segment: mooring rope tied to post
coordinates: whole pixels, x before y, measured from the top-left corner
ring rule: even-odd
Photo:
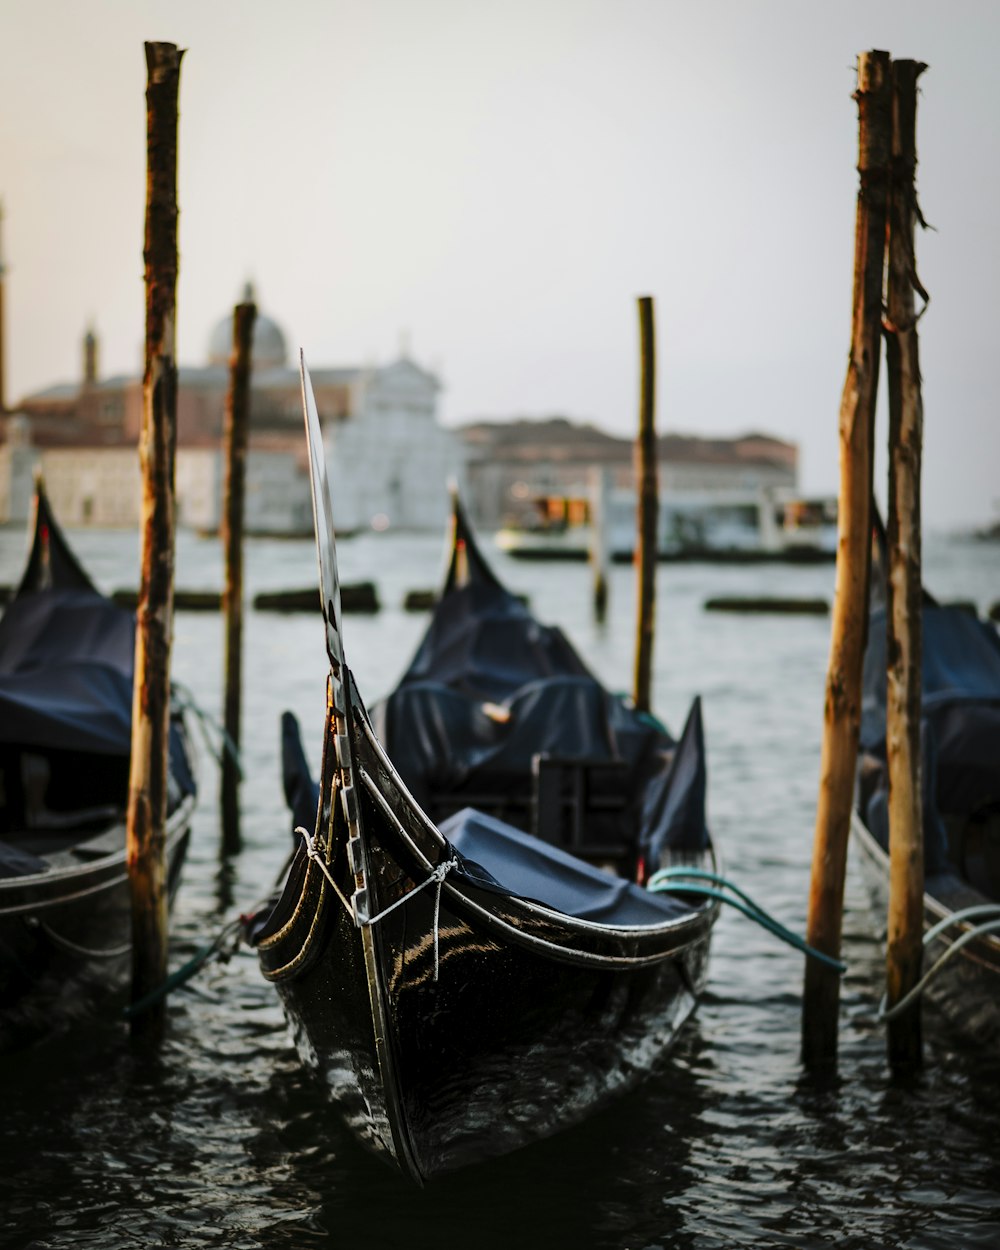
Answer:
[[[240,750],[223,724],[199,705],[189,689],[176,681],[172,681],[173,703],[177,710],[191,713],[199,727],[207,750],[220,768],[226,755],[231,756],[236,766],[240,780],[244,777]],[[217,741],[213,740],[211,730],[217,735]]]
[[[646,888],[654,892],[686,893],[728,904],[787,944],[815,960],[843,974],[847,971],[847,964],[816,949],[779,922],[735,884],[718,874],[707,870],[681,866],[663,868],[651,876]]]
[[[962,924],[974,918],[986,915],[988,919],[966,931],[956,938],[906,995],[891,1007],[888,1006],[888,995],[884,994],[880,1001],[877,1014],[878,1020],[888,1022],[899,1016],[919,998],[945,965],[967,945],[978,938],[994,933],[1000,933],[1000,904],[981,904],[962,909],[932,926],[923,936],[923,945],[925,949],[953,925]]]

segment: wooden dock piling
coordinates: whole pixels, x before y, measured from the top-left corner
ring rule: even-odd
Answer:
[[[889,403],[888,602],[886,738],[889,781],[890,880],[887,931],[887,999],[890,1010],[920,980],[922,964],[924,869],[920,741],[921,706],[922,604],[920,497],[923,419],[915,290],[927,298],[916,276],[914,229],[919,216],[915,187],[917,81],[925,66],[910,59],[892,63],[892,183],[889,209],[887,307],[884,327]],[[913,1068],[921,1062],[920,999],[888,1022],[888,1055],[893,1066]]]
[[[655,623],[655,584],[657,552],[658,488],[655,424],[655,348],[653,299],[647,295],[638,299],[640,339],[640,402],[639,427],[635,455],[635,470],[638,492],[636,562],[637,578],[637,632],[634,683],[634,702],[637,709],[648,712],[651,707],[652,658]]]
[[[590,480],[591,545],[590,556],[594,615],[597,622],[602,623],[606,617],[608,598],[608,582],[609,554],[608,531],[609,473],[606,467],[598,466],[591,469]]]
[[[165,874],[165,835],[170,704],[170,656],[172,635],[175,520],[174,484],[176,440],[176,356],[177,204],[176,190],[178,98],[181,53],[172,43],[146,43],[147,79],[147,199],[144,250],[146,302],[145,358],[142,423],[139,446],[142,475],[141,574],[137,618],[127,830],[127,859],[132,901],[132,1002],[138,1001],[164,981],[167,961],[167,906]],[[132,1037],[148,1044],[160,1039],[164,1021],[163,1002],[132,1018]]]
[[[224,726],[227,740],[222,753],[220,796],[223,854],[237,853],[241,847],[239,808],[240,767],[238,757],[241,735],[242,649],[243,611],[243,538],[245,503],[245,479],[249,421],[252,338],[257,309],[251,301],[235,307],[233,322],[233,349],[230,361],[230,382],[224,417],[225,479],[221,533],[225,567],[225,582],[222,599],[225,622],[225,648]]]
[[[839,415],[840,447],[839,533],[830,649],[824,707],[824,725],[807,928],[807,942],[832,957],[839,956],[847,852],[860,724],[861,678],[867,624],[874,417],[880,357],[884,259],[891,144],[891,70],[889,53],[874,50],[858,57],[859,189],[857,198],[851,347]],[[817,961],[806,961],[802,1035],[802,1062],[813,1067],[830,1066],[836,1061],[839,1005],[839,974]]]

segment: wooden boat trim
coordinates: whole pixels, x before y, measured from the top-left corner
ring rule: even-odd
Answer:
[[[305,960],[312,945],[317,928],[325,912],[328,885],[320,871],[320,883],[318,900],[312,910],[312,916],[306,935],[298,952],[292,959],[279,968],[269,969],[262,968],[262,972],[267,980],[272,981],[283,979],[295,973]],[[258,943],[258,950],[266,950],[280,943],[297,924],[305,910],[305,901],[308,891],[309,878],[314,866],[309,860],[293,912],[286,923],[282,928]]]

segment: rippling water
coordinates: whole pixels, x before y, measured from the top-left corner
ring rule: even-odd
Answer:
[[[1000,1071],[995,1057],[968,1053],[932,1017],[925,1021],[927,1069],[909,1085],[891,1081],[876,1016],[882,957],[854,865],[848,878],[840,1069],[836,1081],[810,1081],[798,1064],[802,959],[732,912],[716,928],[708,994],[657,1078],[578,1130],[417,1191],[360,1150],[327,1116],[323,1093],[297,1065],[276,998],[248,953],[211,968],[170,1000],[168,1043],[151,1063],[133,1059],[122,1028],[110,1019],[90,1035],[3,1060],[0,1070],[0,1245],[14,1247],[535,1247],[907,1247],[1000,1246]],[[694,693],[702,692],[709,751],[709,814],[729,875],[792,928],[805,928],[829,619],[730,616],[703,612],[704,599],[723,594],[832,595],[833,568],[663,566],[659,576],[655,703],[675,732]],[[220,923],[267,892],[290,846],[277,760],[279,714],[287,706],[301,717],[315,767],[324,712],[325,656],[320,618],[249,613],[245,640],[243,853],[234,863],[219,865],[216,766],[204,757],[201,802],[173,931],[172,964],[187,958]],[[372,535],[341,544],[343,580],[374,579],[384,606],[378,616],[346,618],[344,644],[362,690],[371,699],[390,688],[412,653],[426,620],[401,610],[405,590],[435,585],[442,566],[439,540]],[[516,565],[496,556],[495,565],[511,586],[529,594],[536,615],[561,625],[608,685],[623,690],[630,684],[635,599],[630,568],[614,568],[608,626],[592,623],[586,567]],[[926,582],[940,597],[973,599],[982,609],[1000,597],[1000,546],[931,539],[925,545]],[[217,615],[178,615],[173,672],[213,714],[221,707],[222,622]],[[315,584],[315,559],[310,542],[257,542],[247,550],[248,591]],[[138,561],[134,534],[78,533],[73,544],[104,589],[135,584]],[[221,585],[219,545],[180,536],[177,585],[192,588]],[[0,530],[0,581],[15,580],[23,554],[23,536]]]

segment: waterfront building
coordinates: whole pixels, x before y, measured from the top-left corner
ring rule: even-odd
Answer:
[[[459,450],[454,438],[437,420],[438,379],[404,355],[387,364],[344,368],[309,365],[325,437],[338,527],[346,532],[374,524],[377,528],[440,529],[447,515],[446,480],[459,469]],[[142,416],[142,379],[139,375],[99,376],[98,338],[91,327],[84,338],[81,377],[22,398],[15,413],[0,419],[0,521],[24,521],[33,468],[42,469],[54,509],[67,525],[130,526],[137,524],[141,497],[137,448]],[[254,331],[246,489],[246,524],[249,533],[298,534],[311,532],[312,516],[298,362],[290,360],[284,333],[275,321],[258,311]],[[176,486],[178,524],[210,533],[219,527],[224,473],[222,435],[232,341],[232,317],[226,316],[212,330],[205,364],[178,369]]]
[[[612,493],[634,492],[634,443],[591,426],[556,417],[542,420],[482,421],[466,425],[457,430],[465,449],[465,485],[478,523],[489,529],[523,521],[532,513],[535,500],[544,497],[588,497],[594,468],[607,468]],[[716,496],[753,498],[759,491],[794,491],[797,487],[797,445],[764,434],[752,433],[732,438],[710,438],[670,433],[656,440],[661,498]]]

